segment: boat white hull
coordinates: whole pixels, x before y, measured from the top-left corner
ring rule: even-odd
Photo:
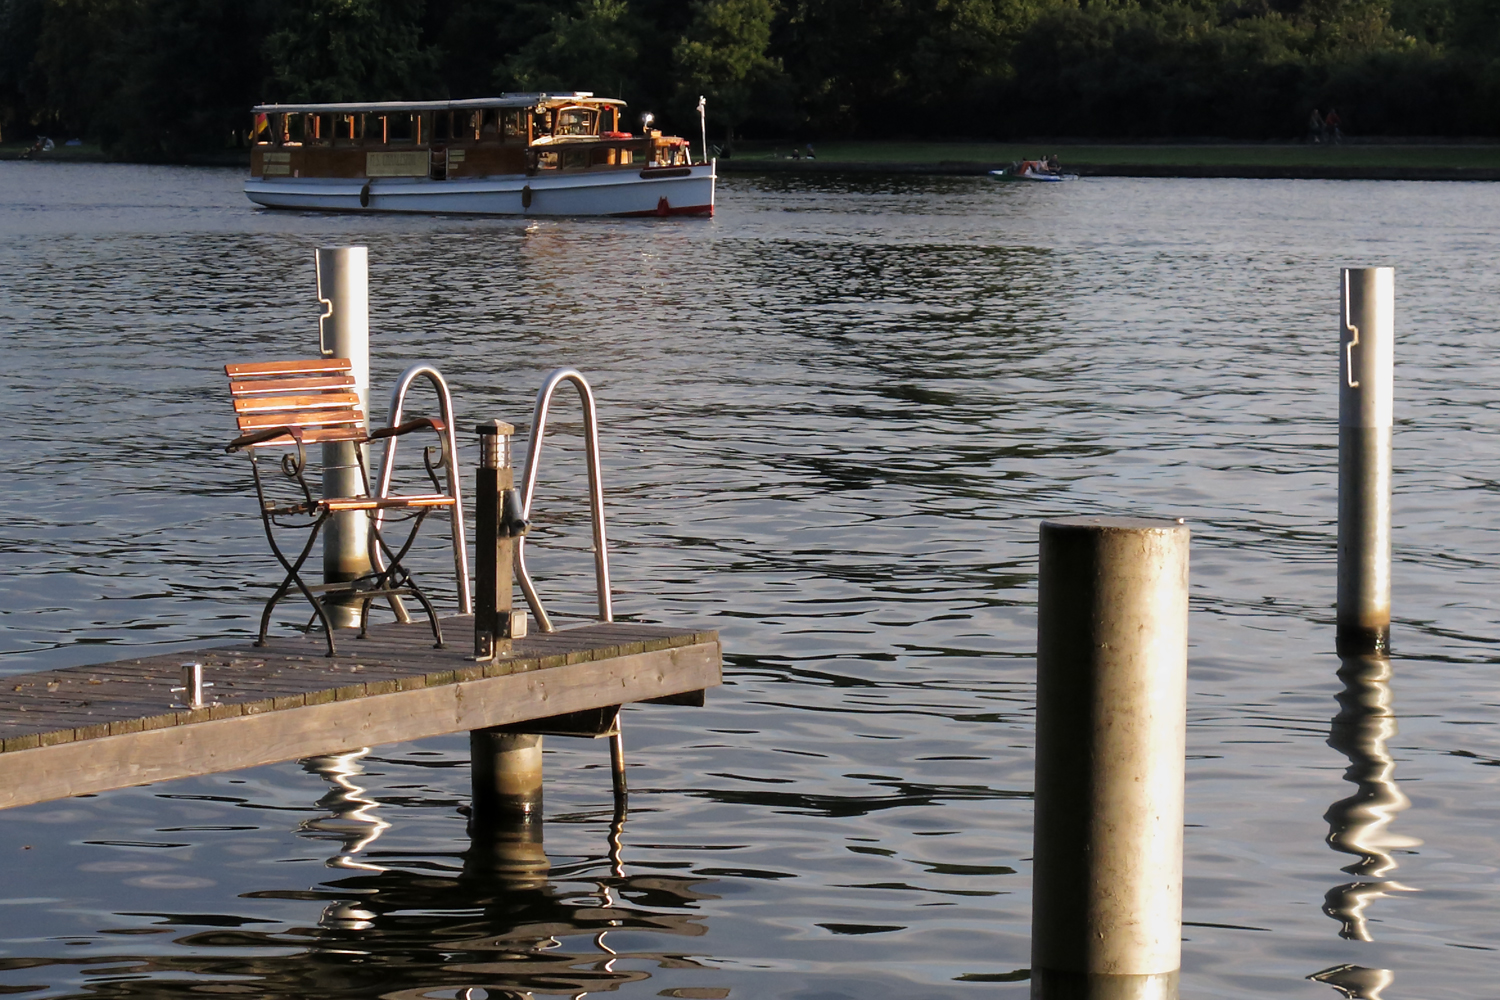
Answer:
[[[1049,174],[1025,172],[1021,173],[1014,173],[1007,169],[989,171],[990,176],[998,180],[1051,183],[1078,180],[1078,174]]]
[[[588,172],[531,176],[519,175],[437,181],[421,178],[249,178],[244,189],[249,200],[269,208],[363,212],[451,213],[529,216],[641,216],[712,215],[716,177],[714,162],[687,167]]]

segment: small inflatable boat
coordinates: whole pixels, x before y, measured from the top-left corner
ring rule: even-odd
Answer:
[[[1078,179],[1078,174],[1054,173],[1043,170],[1035,169],[1032,163],[1028,162],[989,172],[990,177],[999,180],[1053,183]]]

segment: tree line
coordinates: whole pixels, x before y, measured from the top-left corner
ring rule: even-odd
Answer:
[[[1347,132],[1398,135],[1496,135],[1500,123],[1500,0],[0,0],[0,127],[7,139],[42,134],[92,139],[122,158],[162,159],[244,143],[251,105],[266,102],[442,99],[531,90],[585,90],[622,97],[677,132],[695,132],[697,98],[706,95],[712,138],[945,137],[956,138],[1217,136],[1260,140],[1304,135],[1312,110],[1336,108]]]

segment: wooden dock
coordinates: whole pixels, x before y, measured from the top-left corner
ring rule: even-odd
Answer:
[[[463,615],[441,621],[447,648],[434,650],[426,623],[376,625],[365,640],[340,638],[341,655],[328,659],[321,636],[273,637],[266,647],[227,646],[0,678],[0,809],[127,786],[227,771],[360,747],[504,725],[539,722],[559,716],[650,700],[694,703],[694,693],[721,684],[722,651],[717,632],[619,622],[594,624],[514,640],[514,652],[494,662],[476,663],[472,658],[473,618]],[[212,682],[203,708],[183,708],[181,664],[196,660],[204,665],[204,680]]]

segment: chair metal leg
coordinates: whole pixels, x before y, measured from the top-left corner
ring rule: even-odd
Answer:
[[[290,591],[290,587],[294,584],[311,605],[317,617],[324,626],[328,647],[327,656],[332,657],[336,655],[333,626],[320,599],[301,580],[300,571],[314,547],[321,530],[329,515],[325,511],[312,525],[302,551],[294,562],[288,560],[277,542],[270,515],[263,510],[262,517],[266,534],[274,555],[287,571],[287,576],[271,597],[263,612],[257,646],[262,646],[266,643],[271,615],[275,606]]]

